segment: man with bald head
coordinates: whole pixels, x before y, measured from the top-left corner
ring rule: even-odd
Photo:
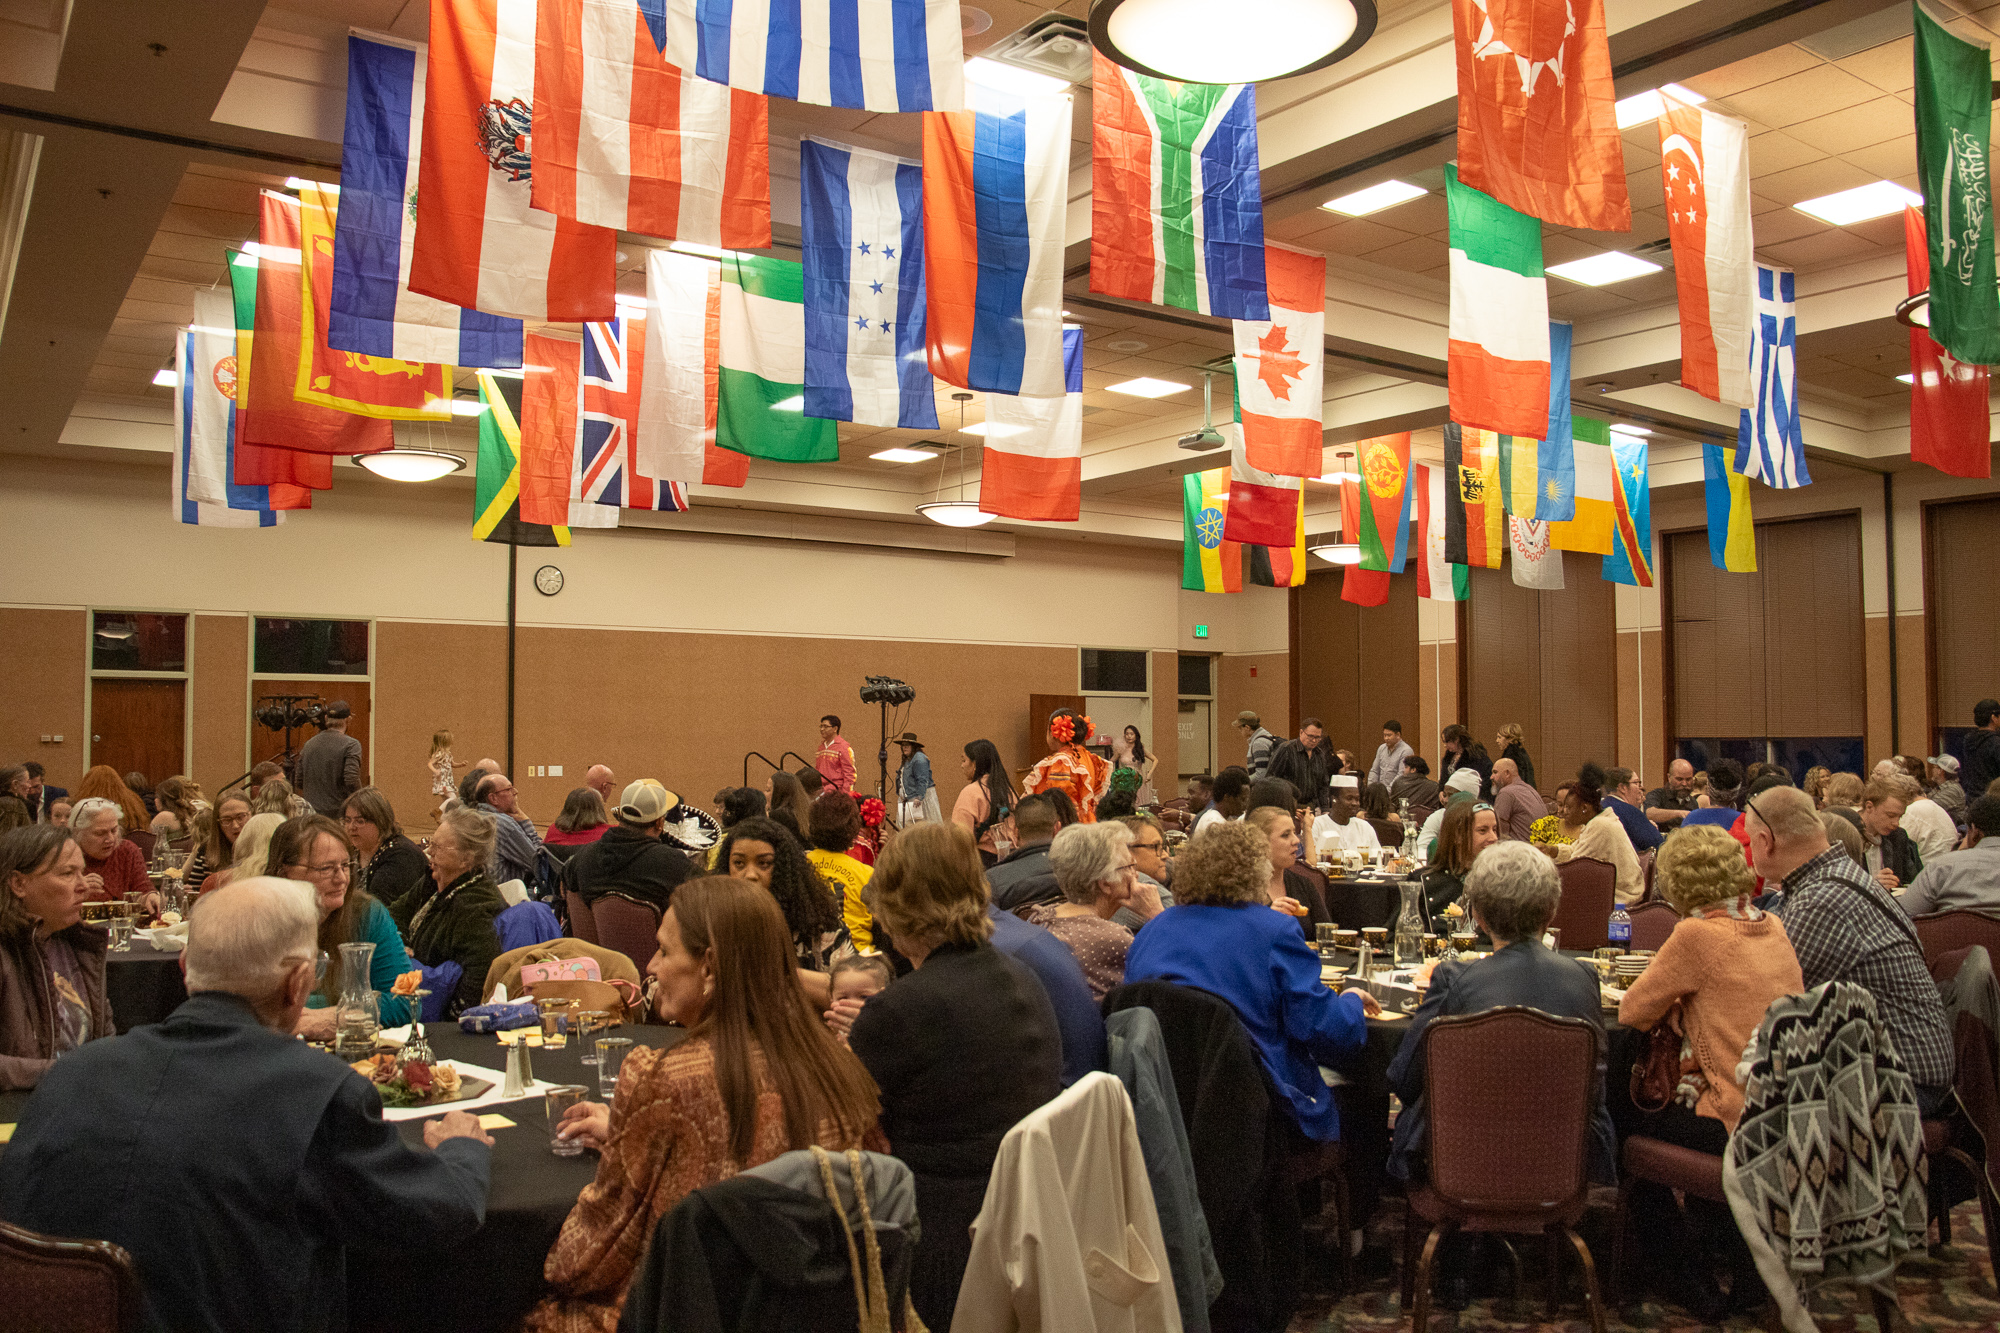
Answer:
[[[1698,808],[1693,788],[1694,766],[1686,759],[1676,759],[1669,764],[1664,785],[1645,793],[1642,799],[1646,817],[1663,830],[1680,826],[1689,811]]]
[[[589,767],[585,775],[584,785],[597,792],[608,810],[615,808],[619,803],[618,789],[614,772],[606,765],[596,764]]]
[[[1548,813],[1545,803],[1538,792],[1522,778],[1517,764],[1514,760],[1502,758],[1494,762],[1491,777],[1494,793],[1493,807],[1502,840],[1529,841],[1533,823]]]
[[[492,1142],[472,1115],[455,1111],[424,1125],[424,1150],[407,1143],[383,1118],[375,1087],[337,1058],[294,1039],[292,1030],[314,985],[319,912],[309,884],[254,876],[203,895],[193,913],[184,957],[189,998],[164,1021],[68,1053],[43,1076],[0,1163],[0,1218],[44,1233],[113,1241],[133,1253],[144,1298],[144,1329],[234,1328],[339,1330],[345,1327],[345,1250],[350,1238],[393,1253],[439,1236],[469,1235],[484,1222]]]
[[[1750,862],[1773,891],[1759,903],[1781,917],[1808,988],[1832,981],[1850,982],[1869,990],[1914,1084],[1923,1116],[1935,1116],[1950,1094],[1955,1065],[1951,1030],[1912,925],[1887,891],[1840,847],[1831,846],[1813,799],[1797,788],[1779,785],[1747,799],[1744,822]]]
[[[495,882],[501,884],[518,879],[532,892],[538,881],[538,853],[542,843],[533,821],[521,809],[514,785],[506,775],[495,772],[479,777],[474,790],[475,808],[491,818],[497,832],[492,871]]]

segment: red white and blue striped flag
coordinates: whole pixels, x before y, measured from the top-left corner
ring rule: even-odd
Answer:
[[[664,36],[664,48],[674,64],[715,82],[801,102],[882,112],[961,109],[965,100],[960,8],[954,0],[644,0],[642,8]]]
[[[689,508],[685,484],[655,481],[639,470],[637,449],[640,401],[644,370],[645,318],[633,313],[605,323],[586,323],[583,327],[580,397],[571,526],[579,526],[578,509],[597,509],[581,519],[585,526],[616,526],[615,507],[681,512]]]

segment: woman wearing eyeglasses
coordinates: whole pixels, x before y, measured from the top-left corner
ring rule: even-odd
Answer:
[[[331,1039],[335,1030],[335,1005],[345,982],[340,944],[365,942],[375,944],[368,982],[380,995],[380,1021],[384,1026],[397,1027],[409,1021],[407,1001],[390,995],[396,976],[413,969],[395,924],[384,904],[351,883],[356,851],[339,824],[324,816],[312,815],[285,821],[272,835],[264,874],[310,883],[321,915],[317,946],[329,962],[295,1030],[310,1040]]]

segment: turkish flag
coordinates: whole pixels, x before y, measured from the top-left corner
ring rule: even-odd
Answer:
[[[1516,210],[1557,225],[1623,232],[1631,230],[1631,219],[1603,12],[1603,0],[1453,0],[1458,92],[1458,173],[1461,180]]]
[[[1921,327],[1910,328],[1911,409],[1910,438],[1911,458],[1952,476],[1985,479],[1991,476],[1989,368],[1957,361]],[[1910,295],[1929,289],[1930,270],[1925,219],[1921,208],[1909,205],[1905,211],[1906,252]]]

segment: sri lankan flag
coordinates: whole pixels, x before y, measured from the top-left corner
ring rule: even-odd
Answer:
[[[1184,550],[1183,589],[1223,594],[1239,592],[1242,586],[1241,545],[1223,539],[1227,511],[1230,471],[1227,467],[1184,476]]]
[[[1297,516],[1295,522],[1293,544],[1287,547],[1252,545],[1246,547],[1250,581],[1256,585],[1277,587],[1300,586],[1306,582],[1306,552],[1303,513],[1303,490],[1301,486],[1296,498]]]
[[[1644,588],[1653,585],[1648,450],[1646,439],[1612,431],[1611,440],[1614,523],[1612,552],[1604,559],[1603,576],[1607,580]]]
[[[1494,432],[1448,422],[1444,429],[1446,484],[1446,560],[1466,567],[1501,568],[1505,543],[1505,516],[1499,487],[1498,438]]]
[[[474,539],[519,546],[570,546],[569,527],[526,523],[520,519],[522,378],[501,378],[483,370],[476,375],[481,399],[487,410],[479,417],[479,448],[476,466]]]

